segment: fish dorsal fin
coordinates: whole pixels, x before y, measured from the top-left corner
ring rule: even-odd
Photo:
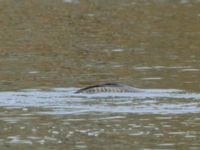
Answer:
[[[100,84],[92,86],[89,86],[81,89],[75,92],[78,93],[94,93],[105,92],[106,88],[107,90],[109,89],[112,93],[112,91],[115,92],[113,91],[122,92],[133,92],[137,90],[137,88],[132,87],[128,85],[117,83],[103,83],[105,84]]]

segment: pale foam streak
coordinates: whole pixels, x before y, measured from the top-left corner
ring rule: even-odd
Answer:
[[[76,88],[56,88],[48,91],[36,90],[24,90],[16,92],[0,92],[0,108],[5,108],[9,109],[16,108],[28,108],[33,107],[42,108],[38,110],[31,114],[52,115],[77,114],[94,112],[105,113],[105,112],[112,113],[133,113],[146,114],[144,113],[153,114],[173,114],[196,113],[200,113],[200,93],[193,93],[180,90],[172,89],[143,89],[139,92],[131,93],[109,93],[87,94],[77,94],[73,93],[78,89]]]

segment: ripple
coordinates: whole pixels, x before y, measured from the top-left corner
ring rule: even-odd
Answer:
[[[19,139],[21,138],[18,136],[8,136],[7,138],[11,141],[8,143],[15,144],[27,144],[32,145],[32,141],[28,140]]]
[[[200,93],[193,93],[175,89],[141,89],[141,91],[133,93],[109,93],[87,94],[73,94],[78,88],[57,88],[47,91],[35,89],[29,89],[16,92],[0,92],[0,108],[13,109],[19,109],[23,114],[23,118],[18,118],[22,120],[25,116],[30,117],[30,111],[32,115],[53,115],[76,114],[83,114],[91,112],[112,113],[126,113],[149,114],[175,114],[196,113],[200,112]],[[8,118],[2,119],[5,121],[16,122],[17,117],[15,120]],[[2,111],[0,114],[4,116],[6,114],[10,111]],[[39,109],[28,109],[33,107]]]

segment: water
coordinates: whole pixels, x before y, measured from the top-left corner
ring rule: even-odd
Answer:
[[[1,150],[20,149],[40,150],[59,149],[66,149],[79,150],[83,149],[100,150],[119,150],[123,149],[130,150],[134,149],[143,150],[200,150],[200,80],[199,76],[200,68],[200,33],[200,4],[199,0],[157,0],[108,0],[59,0],[29,1],[1,0],[0,5],[0,24],[1,28],[0,35],[0,140]],[[135,93],[105,93],[86,95],[88,94],[73,94],[78,88],[107,82],[115,82],[128,84],[143,90]]]
[[[129,93],[109,93],[87,94],[75,94],[76,88],[70,88],[66,89],[62,88],[60,89],[52,89],[51,91],[29,90],[20,91],[16,92],[1,92],[0,95],[1,99],[0,102],[0,106],[6,108],[16,108],[25,109],[28,107],[41,107],[48,110],[40,112],[34,112],[34,114],[50,114],[55,115],[62,114],[60,115],[71,114],[75,114],[95,112],[118,113],[128,113],[151,114],[170,114],[199,113],[200,109],[199,105],[200,93],[188,93],[184,91],[177,90],[171,89],[166,90],[162,89],[157,90],[155,89],[151,89],[145,90],[143,88],[141,92]]]
[[[141,89],[141,92],[131,93],[110,93],[88,94],[73,94],[78,88],[55,88],[57,89],[41,90],[32,89],[13,92],[0,92],[0,98],[1,116],[0,121],[2,126],[0,143],[5,146],[8,145],[15,145],[36,147],[40,146],[47,148],[57,145],[60,147],[67,145],[70,149],[77,148],[75,149],[102,148],[102,142],[106,149],[112,148],[121,149],[122,147],[129,148],[135,147],[139,149],[174,149],[174,147],[185,147],[190,148],[190,146],[175,140],[171,137],[182,139],[181,141],[188,141],[193,140],[193,148],[198,150],[199,144],[199,128],[200,120],[199,116],[200,110],[200,93],[193,93],[180,90],[170,89]],[[141,139],[145,139],[144,145],[140,145]],[[149,141],[160,139],[156,144]],[[92,141],[101,140],[95,145]],[[108,140],[111,142],[111,145],[105,142]],[[192,127],[189,131],[188,129],[192,124]],[[110,136],[115,138],[110,139]]]
[[[1,92],[0,94],[1,98],[0,102],[0,106],[6,108],[16,108],[25,109],[31,107],[41,107],[50,111],[38,112],[33,112],[36,114],[58,115],[73,114],[77,114],[94,112],[119,113],[127,113],[150,114],[176,114],[195,113],[199,113],[200,109],[199,105],[200,93],[189,93],[182,91],[171,89],[166,90],[158,89],[160,90],[153,89],[143,90],[142,92],[128,93],[109,93],[87,94],[77,94],[73,93],[78,89],[72,88],[67,89],[61,88],[63,89],[53,89],[50,91],[28,90],[21,91],[17,92]]]

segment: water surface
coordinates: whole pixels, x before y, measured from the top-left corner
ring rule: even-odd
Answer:
[[[79,150],[83,149],[100,150],[119,150],[123,149],[156,150],[160,149],[169,150],[200,150],[200,144],[200,56],[200,0],[109,0],[27,0],[0,0],[0,7],[0,113],[0,142],[1,150],[20,149],[66,149]],[[140,92],[131,94],[97,94],[93,95],[73,94],[78,88],[105,82],[118,82],[128,84],[144,90]]]

